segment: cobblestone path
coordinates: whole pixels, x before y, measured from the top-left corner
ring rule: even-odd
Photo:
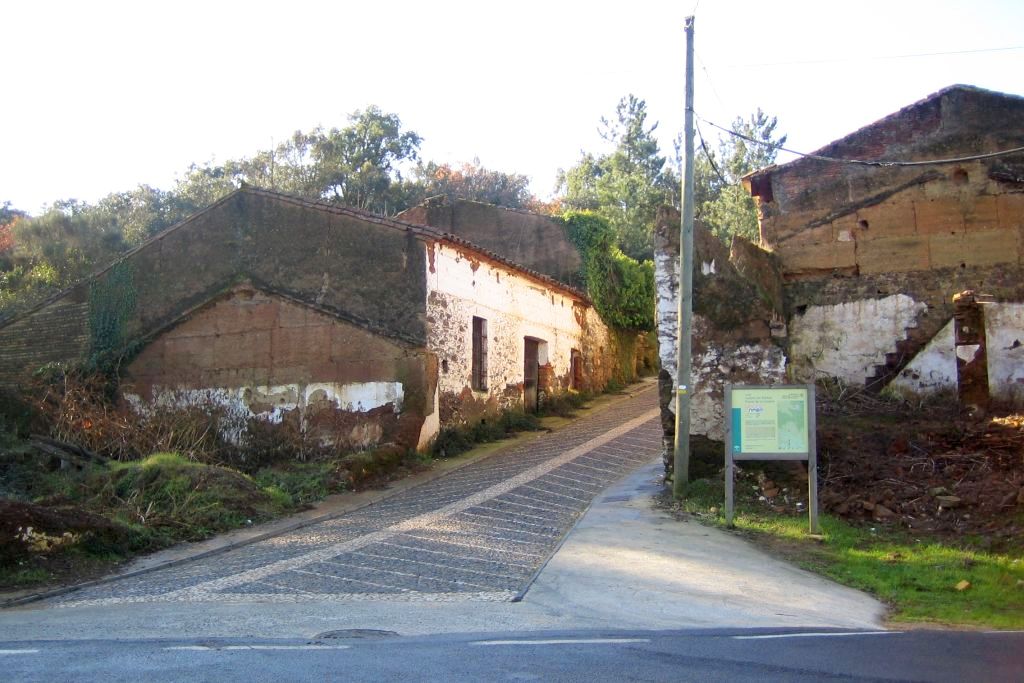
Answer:
[[[52,606],[88,605],[145,602],[203,602],[387,600],[445,601],[450,600],[509,601],[523,590],[597,494],[639,464],[647,462],[661,449],[656,387],[650,386],[556,432],[542,435],[447,475],[360,509],[297,530],[213,556],[73,592],[47,601]]]

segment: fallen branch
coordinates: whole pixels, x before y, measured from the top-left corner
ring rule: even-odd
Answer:
[[[107,464],[108,459],[87,449],[77,445],[47,436],[36,434],[30,434],[30,442],[35,446],[43,445],[74,457],[93,463]]]

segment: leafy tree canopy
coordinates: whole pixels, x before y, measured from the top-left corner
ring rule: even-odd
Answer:
[[[749,119],[737,118],[731,126],[733,132],[757,141],[752,142],[739,136],[724,134],[719,141],[717,153],[709,149],[697,150],[695,157],[695,213],[719,238],[728,243],[735,234],[758,243],[759,233],[756,206],[753,199],[742,186],[741,179],[744,175],[773,164],[779,148],[785,144],[787,136],[776,137],[777,118],[768,116],[759,108]]]
[[[651,238],[657,207],[673,200],[673,176],[666,168],[666,158],[662,156],[654,132],[659,124],[649,124],[646,102],[631,94],[619,100],[613,119],[602,118],[599,130],[602,138],[612,146],[612,151],[599,155],[584,153],[574,167],[560,173],[558,182],[564,206],[569,209],[592,211],[608,221],[623,252],[639,261],[653,255]]]
[[[457,166],[419,161],[420,135],[403,129],[399,116],[371,106],[351,113],[344,127],[316,128],[308,132],[298,131],[275,147],[244,158],[191,165],[169,191],[142,185],[130,191],[112,193],[92,205],[72,199],[57,201],[37,217],[30,217],[5,202],[0,206],[0,317],[11,315],[52,292],[74,282],[131,247],[212,204],[244,183],[322,201],[333,202],[385,215],[394,214],[433,195],[444,194],[507,206],[538,208],[528,189],[528,177],[484,168],[478,160]]]
[[[414,190],[424,198],[443,194],[450,199],[467,199],[512,208],[526,208],[532,206],[534,199],[529,189],[529,179],[526,175],[498,171],[484,168],[478,158],[471,163],[464,163],[459,166],[430,162],[418,165],[414,173]]]

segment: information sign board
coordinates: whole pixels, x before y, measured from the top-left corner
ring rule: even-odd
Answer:
[[[726,485],[726,522],[732,527],[734,502],[734,460],[806,460],[808,464],[808,497],[811,532],[818,533],[817,506],[815,385],[737,386],[726,385],[725,390],[726,416],[725,471]]]

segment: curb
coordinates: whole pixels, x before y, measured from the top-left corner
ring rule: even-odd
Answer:
[[[287,523],[279,520],[274,528],[211,548],[135,569],[75,584],[11,598],[0,601],[0,609],[7,609],[74,592],[83,589],[138,576],[220,554],[335,518],[366,507],[433,481],[468,466],[487,459],[548,433],[562,430],[578,421],[581,417],[575,417],[540,432],[527,432],[505,440],[496,447],[488,449],[489,444],[483,444],[452,460],[435,461],[433,469],[398,480],[386,489],[362,492],[338,494],[338,507],[328,512]],[[630,399],[653,383],[651,379],[642,379],[623,390],[620,394],[613,394],[611,399],[586,408],[588,416],[602,412],[625,400]],[[244,529],[224,533],[220,537],[245,534]],[[318,507],[330,506],[334,502],[328,497]],[[355,496],[364,496],[358,500],[341,500]],[[215,537],[198,543],[209,543],[219,537]],[[275,525],[273,520],[266,525]]]

